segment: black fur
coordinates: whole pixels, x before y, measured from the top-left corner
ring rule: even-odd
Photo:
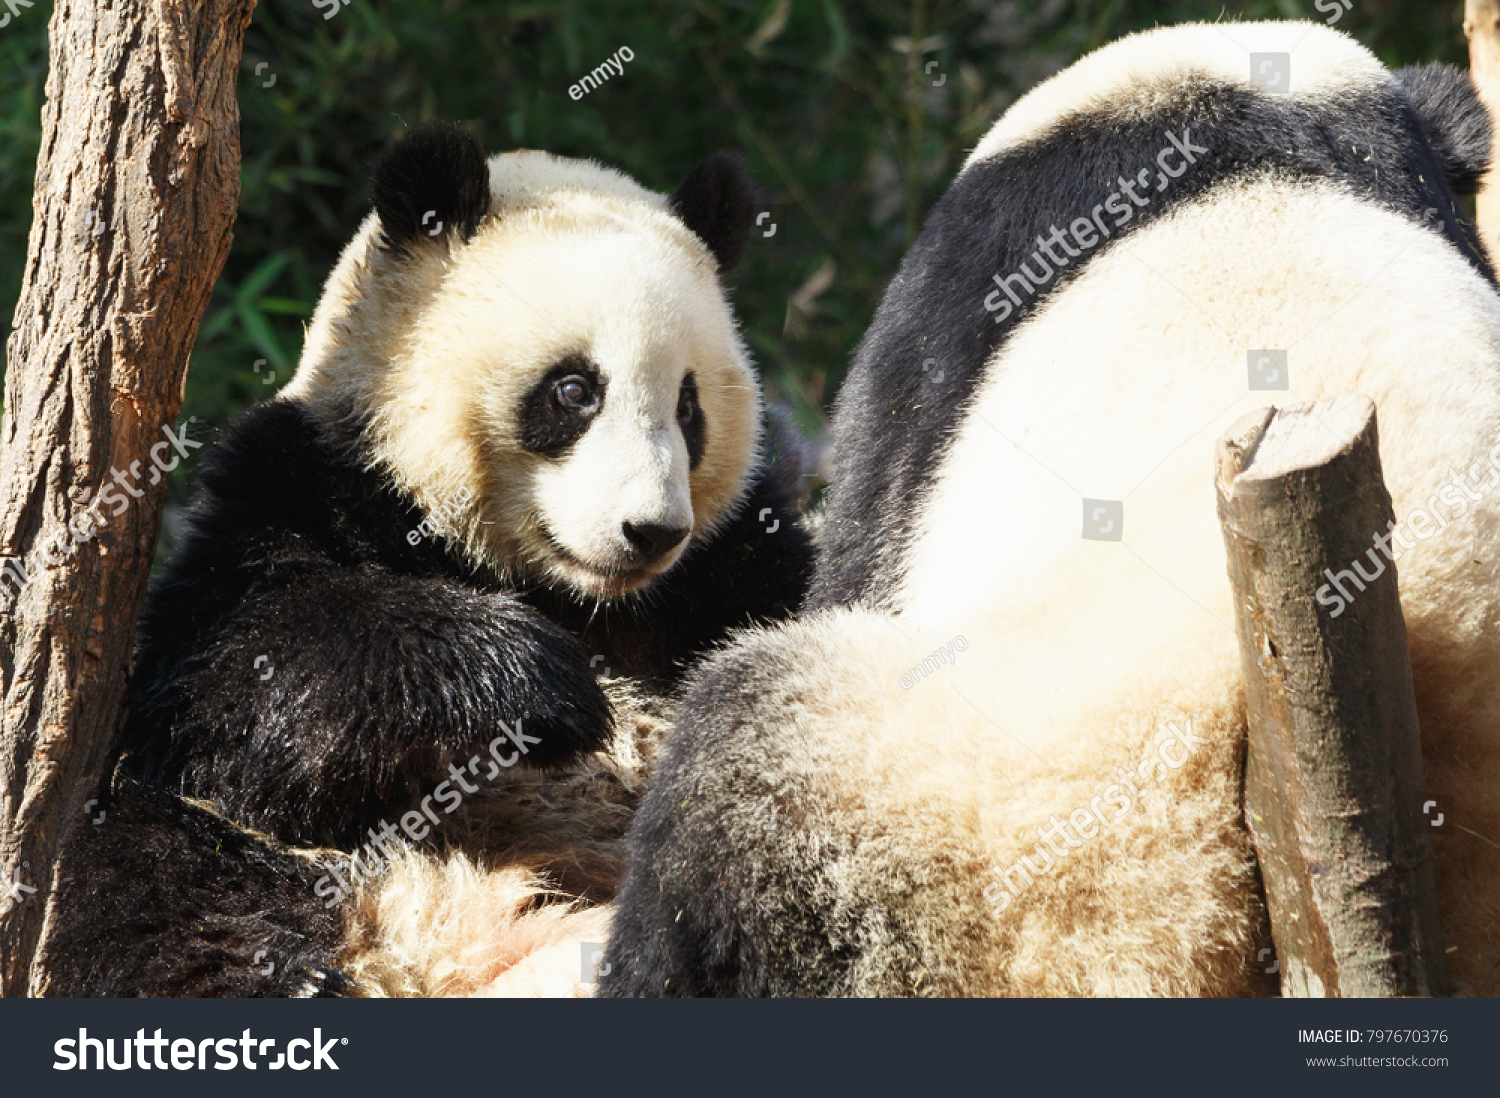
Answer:
[[[372,182],[372,197],[389,251],[404,254],[411,245],[436,233],[438,239],[455,233],[462,242],[471,238],[490,205],[490,177],[483,150],[475,138],[459,127],[449,124],[431,124],[417,128],[392,146],[376,161]]]
[[[1441,162],[1446,177],[1456,193],[1465,196],[1477,193],[1481,179],[1491,164],[1493,122],[1468,74],[1447,64],[1434,63],[1397,70],[1396,75]]]
[[[519,420],[521,444],[525,450],[554,458],[561,457],[585,434],[603,408],[607,386],[596,365],[582,356],[575,355],[565,359],[547,371],[522,400]],[[569,409],[562,404],[556,391],[558,383],[571,376],[577,376],[590,387],[594,400],[593,406],[585,410]]]
[[[591,656],[600,654],[614,675],[628,675],[660,690],[673,689],[696,657],[721,642],[731,627],[768,622],[797,607],[805,593],[813,553],[796,504],[800,469],[775,420],[768,420],[765,450],[774,458],[756,473],[742,506],[705,541],[689,546],[679,564],[637,596],[600,606],[581,603],[563,590],[543,588],[526,595],[526,601],[579,638]]]
[[[774,813],[765,812],[763,773],[783,765],[793,769],[809,747],[792,739],[792,730],[772,723],[787,686],[805,674],[804,655],[779,643],[774,632],[755,647],[737,646],[708,660],[694,677],[680,707],[676,730],[628,833],[627,878],[618,898],[597,997],[828,996],[847,990],[839,967],[819,965],[833,941],[857,942],[863,916],[879,922],[878,896],[861,897],[862,910],[829,918],[829,897],[848,894],[828,877],[838,862],[840,834],[801,813],[798,803],[776,804]]]
[[[702,460],[706,444],[706,424],[699,400],[695,375],[690,372],[684,378],[679,396],[678,421],[683,434],[689,457],[690,469],[696,469]]]
[[[123,761],[101,825],[80,824],[64,858],[55,990],[68,995],[337,995],[351,990],[337,966],[343,931],[341,907],[328,908],[317,886],[324,869],[176,794],[204,798],[233,819],[288,841],[355,848],[382,818],[395,821],[446,778],[445,756],[482,750],[504,720],[521,717],[533,762],[555,763],[606,738],[610,720],[590,653],[662,690],[672,689],[696,654],[720,642],[731,628],[784,616],[803,597],[812,554],[794,503],[798,469],[772,464],[759,470],[738,513],[642,595],[595,609],[552,589],[504,592],[464,567],[439,536],[411,546],[406,536],[424,517],[352,452],[293,403],[278,398],[247,412],[205,460],[189,533],[163,575],[153,582],[139,631]]]
[[[565,593],[500,591],[466,567],[439,536],[408,544],[424,515],[357,456],[337,444],[295,403],[277,399],[249,411],[206,460],[188,536],[153,586],[141,621],[124,747],[126,769],[150,783],[211,802],[232,819],[290,842],[353,846],[381,819],[394,819],[445,776],[444,761],[486,746],[503,720],[537,739],[525,761],[553,767],[606,743],[611,733],[609,710],[578,634],[591,616],[598,623],[586,640],[662,683],[674,681],[689,655],[755,615],[784,613],[800,599],[810,554],[790,501],[765,477],[726,534],[699,548],[630,606],[598,613]],[[748,544],[740,535],[745,513],[754,505],[771,506],[783,522],[781,537]]]
[[[1486,279],[1495,279],[1443,173],[1443,154],[1429,143],[1414,106],[1395,88],[1371,98],[1308,104],[1200,78],[1182,83],[1174,103],[1128,122],[1082,113],[1032,142],[971,166],[941,197],[889,286],[839,395],[834,424],[834,463],[819,565],[809,602],[811,607],[860,604],[888,608],[914,518],[985,363],[1022,321],[1077,274],[1080,267],[1179,204],[1195,200],[1222,181],[1268,171],[1313,180],[1337,179],[1359,196],[1422,221],[1433,210],[1432,222]],[[1129,176],[1149,166],[1152,201],[1126,224],[997,324],[983,301],[996,288],[991,276],[1014,273],[1051,229],[1088,215]],[[1162,193],[1156,192],[1156,154],[1184,132],[1207,151]],[[945,374],[942,384],[930,383],[929,360]]]
[[[709,156],[692,169],[670,199],[670,209],[710,248],[716,259],[721,273],[731,270],[740,260],[748,244],[753,213],[754,187],[738,156],[726,151]]]
[[[555,766],[608,741],[610,712],[575,640],[507,593],[485,589],[432,538],[412,547],[406,538],[424,516],[353,455],[339,452],[300,407],[275,399],[248,412],[206,459],[188,535],[150,591],[141,619],[125,741],[129,769],[150,783],[214,802],[229,817],[293,843],[356,843],[366,828],[408,804],[412,784],[439,773],[439,757],[486,743],[497,733],[496,720],[523,721],[527,734],[541,739],[527,761]]]
[[[61,883],[55,906],[58,920],[50,940],[52,994],[63,996],[139,996],[330,997],[348,993],[351,984],[337,966],[345,931],[342,911],[328,908],[314,894],[315,879],[323,872],[311,863],[196,806],[124,778],[100,811],[78,825],[59,868]]]
[[[1442,169],[1473,170],[1473,135],[1426,138],[1438,124],[1433,100],[1392,88],[1371,99],[1310,104],[1201,80],[1183,83],[1176,101],[1151,116],[1106,119],[1081,113],[1025,145],[969,167],[938,202],[887,291],[838,400],[834,429],[836,462],[808,609],[853,605],[892,609],[913,524],[989,360],[1019,322],[1122,236],[1228,180],[1264,173],[1340,182],[1353,193],[1439,231],[1486,279],[1494,280]],[[881,942],[879,983],[912,994],[923,990],[920,936],[900,921],[923,889],[921,864],[879,880],[838,878],[843,843],[882,842],[882,820],[820,818],[830,811],[819,793],[827,744],[806,744],[780,719],[808,675],[794,635],[774,630],[737,643],[702,666],[687,685],[675,735],[630,829],[629,870],[616,905],[600,996],[847,994],[874,941]],[[996,274],[1014,273],[1052,226],[1067,226],[1118,189],[1118,177],[1157,163],[1157,153],[1185,129],[1208,152],[1113,236],[1066,268],[998,325],[984,304]],[[773,804],[773,814],[755,814],[768,793],[808,790]],[[944,376],[934,385],[930,359]]]

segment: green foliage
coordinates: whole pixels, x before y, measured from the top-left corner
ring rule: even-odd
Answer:
[[[670,190],[699,158],[718,148],[738,147],[782,218],[774,246],[758,243],[733,277],[735,302],[771,394],[790,405],[803,428],[814,435],[883,289],[929,208],[988,125],[1017,95],[1088,50],[1132,30],[1189,19],[1300,17],[1323,21],[1311,0],[1253,0],[1236,8],[1198,0],[931,0],[906,4],[885,0],[643,0],[542,0],[496,5],[486,0],[353,0],[328,21],[310,0],[262,0],[247,37],[240,88],[243,189],[234,247],[198,336],[183,411],[217,427],[288,380],[322,281],[368,209],[367,164],[380,148],[414,122],[436,118],[466,120],[491,151],[525,146],[606,162],[661,190]],[[47,56],[46,9],[38,5],[0,31],[0,316],[10,318],[21,282]],[[1465,63],[1459,1],[1356,0],[1340,23],[1394,65],[1434,59]],[[635,53],[622,72],[575,102],[568,87],[623,46]]]

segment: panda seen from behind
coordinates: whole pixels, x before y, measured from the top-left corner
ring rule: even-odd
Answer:
[[[1154,29],[1105,46],[1024,95],[993,125],[931,214],[888,289],[837,400],[833,471],[807,610],[796,621],[742,636],[695,672],[656,778],[631,826],[629,869],[607,951],[603,995],[1205,996],[1274,993],[1269,933],[1241,790],[1246,738],[1244,680],[1214,486],[1215,441],[1255,410],[1362,392],[1376,404],[1383,475],[1400,529],[1398,577],[1422,739],[1423,780],[1450,823],[1432,834],[1445,961],[1457,991],[1500,994],[1500,445],[1500,299],[1493,270],[1457,198],[1474,193],[1490,159],[1491,123],[1466,75],[1438,65],[1392,73],[1351,37],[1315,23],[1220,23]],[[1260,82],[1255,56],[1288,58],[1274,86]],[[1360,584],[1337,608],[1361,622]],[[1372,540],[1363,580],[1388,566]],[[1262,673],[1291,675],[1268,649]]]
[[[376,164],[372,213],[340,259],[314,315],[296,378],[276,397],[245,414],[206,455],[186,537],[150,591],[140,624],[116,796],[157,802],[118,810],[189,854],[159,865],[146,885],[122,868],[145,838],[126,827],[83,829],[71,872],[75,908],[94,911],[73,932],[113,952],[108,979],[87,959],[73,964],[72,993],[265,991],[243,968],[255,942],[237,938],[214,954],[223,981],[177,971],[202,944],[173,941],[204,914],[179,878],[224,828],[249,829],[285,851],[258,854],[280,868],[273,896],[245,884],[247,911],[293,911],[294,935],[322,936],[321,964],[338,966],[339,911],[304,893],[315,876],[294,848],[355,849],[387,821],[426,817],[434,829],[501,764],[566,777],[570,765],[611,750],[616,721],[601,675],[665,696],[694,655],[737,627],[786,615],[802,596],[810,551],[797,514],[794,448],[764,435],[759,385],[720,281],[748,244],[753,190],[736,158],[722,153],[703,161],[669,197],[595,164],[524,150],[487,159],[464,130],[440,125],[413,131]],[[138,939],[142,909],[171,911],[147,949]],[[207,802],[203,807],[159,803],[162,796]]]

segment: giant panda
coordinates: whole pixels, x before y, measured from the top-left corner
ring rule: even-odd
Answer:
[[[297,375],[281,394],[247,412],[206,455],[185,539],[150,589],[138,636],[117,779],[64,857],[52,991],[63,994],[586,994],[584,946],[607,931],[602,908],[616,888],[623,833],[669,713],[671,691],[690,660],[736,626],[783,617],[802,597],[812,557],[798,518],[795,447],[764,432],[758,382],[721,281],[748,244],[753,192],[737,157],[710,156],[668,197],[597,164],[528,150],[486,159],[474,138],[455,126],[415,129],[376,164],[373,211],[332,272],[310,327]]]
[[[1455,197],[1473,193],[1489,158],[1490,124],[1465,76],[1438,66],[1392,73],[1347,35],[1309,23],[1218,24],[1156,29],[1105,46],[1017,100],[976,147],[891,281],[836,404],[832,480],[811,593],[797,621],[748,633],[700,668],[689,685],[666,756],[628,835],[630,866],[612,928],[602,995],[1242,995],[1275,993],[1268,924],[1240,804],[1246,721],[1234,615],[1213,486],[1215,441],[1250,409],[1359,391],[1377,404],[1382,465],[1398,520],[1436,506],[1400,553],[1399,576],[1423,736],[1426,786],[1459,825],[1433,833],[1449,972],[1460,992],[1500,994],[1500,360],[1500,302],[1493,273]],[[1260,360],[1283,350],[1290,380],[1277,387]]]

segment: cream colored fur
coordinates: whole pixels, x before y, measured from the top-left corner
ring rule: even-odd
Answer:
[[[581,982],[583,944],[606,942],[612,900],[623,868],[623,837],[667,727],[665,702],[639,693],[623,680],[606,680],[619,731],[611,750],[594,754],[562,776],[520,770],[504,772],[504,780],[470,797],[443,833],[448,845],[439,853],[418,849],[398,858],[379,876],[359,884],[351,905],[344,968],[365,996],[522,996],[577,997],[591,995],[592,987]]]
[[[897,645],[909,667],[957,634],[969,649],[906,692],[896,685],[903,660],[876,660],[868,644],[806,650],[822,682],[881,669],[860,695],[873,727],[853,737],[884,778],[839,765],[839,787],[908,801],[879,811],[913,830],[909,858],[930,860],[952,833],[932,818],[968,826],[973,868],[1009,865],[1036,842],[1038,822],[1082,806],[1146,751],[1142,742],[1196,715],[1196,735],[1216,741],[1160,788],[1165,795],[1063,861],[983,926],[998,981],[964,985],[971,990],[1046,993],[1236,994],[1257,989],[1260,915],[1249,884],[1250,853],[1236,820],[1243,719],[1233,612],[1212,482],[1214,442],[1235,419],[1262,402],[1301,402],[1357,391],[1377,401],[1383,469],[1400,520],[1437,494],[1452,471],[1481,466],[1473,483],[1487,494],[1442,531],[1403,555],[1398,565],[1424,736],[1428,790],[1442,794],[1465,829],[1435,836],[1450,967],[1462,988],[1485,995],[1500,986],[1500,566],[1500,476],[1488,459],[1500,436],[1500,298],[1437,234],[1324,187],[1265,180],[1238,185],[1145,229],[1095,262],[1014,336],[990,367],[921,521],[901,610],[874,647]],[[1287,348],[1292,385],[1288,393],[1247,392],[1248,349]],[[1082,540],[1082,498],[1124,499],[1124,542]],[[938,765],[900,744],[939,749]],[[936,813],[925,797],[949,802]]]
[[[467,497],[474,502],[442,524],[474,564],[501,581],[555,581],[598,596],[613,595],[555,551],[554,541],[580,560],[606,564],[624,521],[687,525],[702,539],[737,505],[758,454],[759,389],[707,247],[668,210],[666,199],[597,164],[523,150],[491,159],[491,208],[471,241],[419,240],[406,259],[382,251],[377,219],[372,215],[338,261],[310,328],[298,373],[283,393],[327,423],[352,415],[373,447],[373,461],[432,515]],[[614,746],[561,775],[517,771],[466,800],[460,817],[444,829],[445,850],[409,852],[359,888],[352,902],[345,966],[364,995],[587,994],[579,982],[581,942],[605,940],[608,909],[623,867],[623,837],[662,729],[660,702],[637,696],[619,681],[608,684],[619,732]],[[559,360],[580,353],[597,364],[608,386],[603,412],[564,460],[524,452],[517,431],[519,403],[535,382]],[[706,424],[705,454],[692,473],[681,432],[673,427],[679,387],[688,371],[694,373]]]
[[[759,635],[758,656],[790,668],[763,732],[762,796],[792,814],[787,830],[828,857],[829,925],[862,926],[853,991],[887,990],[903,942],[921,942],[928,966],[915,991],[992,995],[1242,995],[1275,991],[1259,952],[1270,944],[1239,806],[1245,724],[1233,611],[1213,486],[1215,440],[1250,408],[1361,391],[1377,403],[1382,464],[1398,521],[1427,505],[1455,470],[1469,470],[1482,498],[1461,515],[1439,502],[1449,526],[1403,554],[1398,566],[1423,734],[1427,788],[1452,806],[1452,827],[1434,834],[1448,963],[1461,993],[1500,995],[1500,430],[1500,297],[1439,234],[1327,186],[1266,176],[1232,183],[1137,232],[1098,257],[1015,332],[990,363],[921,511],[897,614],[839,611]],[[976,158],[1086,108],[1137,73],[1209,70],[1229,56],[1218,28],[1184,28],[1102,51],[1021,102],[981,145]],[[1120,791],[1121,772],[1146,765],[1153,777],[1119,820],[1047,858],[1038,829]],[[1313,88],[1381,78],[1376,61],[1341,36],[1313,27],[1293,55],[1326,59]],[[1248,392],[1248,350],[1288,350],[1290,392]],[[1083,498],[1124,501],[1123,542],[1083,540]],[[1178,768],[1149,762],[1178,731],[1197,738]],[[1268,27],[1222,28],[1256,50],[1281,41]],[[959,636],[967,646],[918,675],[911,670]]]
[[[302,362],[284,393],[327,421],[351,413],[368,421],[376,461],[430,513],[468,489],[476,502],[448,526],[475,563],[506,579],[562,581],[601,595],[613,594],[556,552],[554,542],[585,562],[609,566],[623,522],[681,518],[701,539],[733,509],[756,457],[760,417],[759,390],[707,248],[666,209],[666,199],[601,166],[524,150],[491,159],[491,211],[468,244],[419,240],[413,259],[396,259],[378,248],[379,227],[373,214],[335,267],[307,336]],[[566,460],[554,461],[523,451],[516,431],[521,398],[552,365],[570,354],[587,354],[609,383],[603,413]],[[695,374],[707,428],[703,460],[691,474],[681,433],[672,429],[679,384],[688,371]]]
[[[908,690],[898,685],[903,674],[948,640],[905,618],[864,611],[835,611],[758,635],[756,665],[777,668],[762,699],[768,723],[702,777],[711,784],[719,773],[740,795],[728,834],[771,826],[788,861],[818,868],[785,898],[771,885],[765,903],[815,904],[834,937],[822,948],[848,951],[860,959],[843,993],[954,995],[1192,995],[1266,992],[1270,986],[1252,962],[1263,940],[1247,838],[1239,822],[1238,772],[1243,740],[1239,689],[1231,677],[1194,678],[1203,666],[1188,652],[1156,676],[1144,666],[1139,690],[1076,713],[1076,735],[1056,737],[1039,753],[1011,736],[1005,710],[978,688],[991,675],[1016,688],[989,635]],[[1166,722],[1192,720],[1193,735],[1208,742],[1189,755],[1174,745],[1181,768],[1153,767],[1126,816],[1050,865],[1035,853],[1040,825],[1090,805],[1121,779],[1117,769],[1157,758]],[[1025,853],[1041,873],[998,915],[993,885]],[[772,882],[781,880],[780,866],[763,871]]]
[[[965,167],[1037,138],[1085,113],[1093,120],[1126,122],[1160,113],[1176,104],[1204,79],[1250,85],[1251,53],[1290,53],[1290,76],[1287,98],[1314,100],[1350,95],[1386,84],[1393,77],[1369,51],[1347,36],[1311,22],[1228,22],[1163,27],[1130,35],[1095,51],[1027,93],[987,132],[966,162]]]

